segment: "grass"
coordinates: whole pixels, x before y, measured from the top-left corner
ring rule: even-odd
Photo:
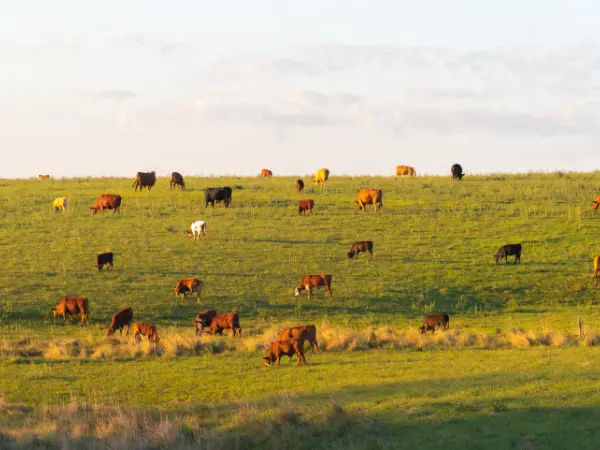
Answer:
[[[152,192],[133,193],[130,179],[0,180],[0,351],[0,446],[65,448],[64,438],[75,448],[265,448],[563,448],[576,445],[595,446],[594,428],[598,413],[598,291],[591,284],[592,257],[600,252],[595,232],[599,213],[591,209],[600,173],[535,174],[470,176],[459,183],[444,177],[393,178],[379,177],[332,177],[324,190],[314,188],[308,176],[304,194],[295,193],[295,178],[186,178],[187,192],[169,191],[166,178],[160,178]],[[307,354],[308,368],[298,368],[285,362],[279,370],[260,367],[262,351],[285,324],[316,322],[323,354]],[[193,337],[195,313],[208,308],[239,312],[245,337],[239,340]],[[132,305],[135,319],[156,324],[162,339],[158,347],[117,336],[108,340],[102,336],[114,310]],[[51,320],[50,309],[64,295],[86,295],[90,300],[92,325],[88,327]],[[296,299],[292,292],[304,273],[332,273],[333,300],[325,300],[323,290]],[[358,189],[381,186],[384,193],[384,213],[359,212],[354,202]],[[449,332],[423,337],[416,332],[426,312],[446,311],[451,315]],[[181,278],[194,276],[207,282],[200,305],[192,298],[178,300],[170,289]],[[232,207],[204,210],[202,187],[232,186]],[[118,193],[124,197],[121,216],[109,212],[92,217],[89,208],[100,193]],[[522,264],[494,264],[493,255],[498,245],[522,242]],[[352,241],[373,239],[376,258],[371,263],[362,255],[353,263],[344,257]],[[115,252],[115,271],[99,273],[94,266],[95,254],[107,250]],[[189,224],[200,219],[207,221],[207,237],[197,243],[184,236]],[[299,198],[315,199],[315,216],[298,217],[295,207]],[[52,211],[51,200],[66,195],[69,206],[64,214]],[[126,433],[115,417],[128,424]]]

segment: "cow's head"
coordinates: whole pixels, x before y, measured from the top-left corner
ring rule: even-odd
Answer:
[[[358,206],[358,209],[362,211],[363,210],[363,206],[360,202],[355,200],[355,204],[356,202]]]
[[[93,207],[91,207],[92,215],[95,215],[97,211],[97,208]]]
[[[265,366],[270,366],[271,363],[275,362],[275,356],[270,354],[269,356],[263,357],[263,361]]]
[[[355,254],[353,251],[351,251],[347,253],[347,257],[350,259],[354,259],[353,258]]]
[[[422,325],[419,329],[421,334],[425,334],[426,329],[425,326],[426,325]]]
[[[597,210],[599,206],[599,203],[596,201],[595,200],[592,204],[592,208],[595,210]]]
[[[294,294],[296,297],[300,296],[301,293],[304,289],[303,285],[302,287],[296,287],[294,293]]]
[[[193,234],[194,236],[192,229],[191,231],[191,227],[187,232],[187,236],[189,237],[193,237]]]
[[[115,330],[114,328],[110,327],[105,331],[105,336],[107,336],[107,337],[113,334],[114,334]]]
[[[179,293],[179,284],[175,286],[172,289],[174,292]]]

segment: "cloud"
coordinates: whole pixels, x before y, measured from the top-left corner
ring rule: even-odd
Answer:
[[[122,101],[135,98],[137,97],[137,94],[131,91],[127,90],[102,90],[99,92],[99,96],[104,99],[108,99],[118,101]]]
[[[154,38],[144,34],[138,33],[122,33],[111,36],[107,40],[108,43],[114,45],[147,47],[161,54],[166,55],[178,53],[189,48],[189,43],[182,41],[170,41]]]

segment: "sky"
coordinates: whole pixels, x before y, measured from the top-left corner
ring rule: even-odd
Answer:
[[[47,173],[57,177],[86,176],[134,176],[137,171],[155,171],[161,176],[177,171],[185,175],[256,175],[265,167],[277,175],[308,174],[326,166],[333,174],[393,174],[397,164],[413,165],[419,174],[449,174],[451,164],[460,163],[466,173],[517,172],[566,170],[593,171],[600,165],[597,147],[600,136],[600,2],[581,0],[451,0],[303,0],[303,2],[256,0],[105,0],[101,1],[63,0],[0,0],[0,178],[25,178]]]

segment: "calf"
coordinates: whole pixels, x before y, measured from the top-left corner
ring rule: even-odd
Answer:
[[[173,189],[179,186],[181,190],[185,190],[185,185],[183,176],[180,173],[176,172],[172,172],[171,178],[170,181],[170,189]]]
[[[508,244],[500,247],[497,251],[495,255],[495,259],[496,265],[503,257],[508,264],[508,256],[515,255],[515,260],[514,264],[520,263],[521,256],[522,246],[521,244]]]
[[[54,200],[52,204],[53,209],[57,212],[59,211],[64,212],[67,205],[67,201],[65,197],[59,197]]]
[[[196,240],[201,237],[200,236],[200,235],[205,236],[206,234],[206,223],[203,221],[199,220],[191,224],[190,228],[187,233],[189,237],[193,237],[195,241]]]
[[[305,216],[307,211],[312,215],[312,211],[314,207],[314,202],[311,198],[307,200],[300,200],[298,206],[298,215],[304,214]]]
[[[176,286],[171,289],[176,292],[176,296],[181,295],[182,301],[184,298],[186,293],[197,293],[197,299],[199,302],[201,292],[204,286],[204,281],[193,278],[186,278],[179,281]]]
[[[295,185],[298,193],[302,192],[304,189],[304,184],[303,180],[299,179],[297,179]]]
[[[63,297],[55,308],[52,308],[54,319],[57,316],[62,315],[65,321],[67,313],[72,321],[73,315],[82,314],[81,325],[85,322],[89,323],[89,300],[85,297]]]
[[[276,361],[276,366],[279,367],[282,356],[287,356],[291,359],[294,354],[298,356],[298,365],[306,365],[303,349],[304,345],[304,341],[300,339],[281,339],[273,342],[270,347],[269,351],[263,359],[265,366],[268,366]]]
[[[147,337],[149,341],[154,343],[154,345],[158,343],[160,339],[157,333],[157,330],[155,326],[150,324],[139,322],[134,322],[133,325],[133,332],[134,338],[137,342],[139,336]]]
[[[127,307],[118,311],[113,315],[112,320],[110,325],[107,329],[105,333],[106,336],[109,336],[115,333],[118,328],[122,336],[123,328],[126,328],[126,335],[128,335],[133,316],[133,311],[131,307]]]
[[[451,168],[451,172],[453,180],[462,180],[462,179],[464,175],[462,167],[460,164],[454,164]]]
[[[99,271],[102,271],[104,265],[107,265],[107,271],[113,268],[113,253],[111,252],[105,252],[107,253],[98,254],[97,257],[97,266]]]
[[[283,330],[279,337],[279,340],[292,339],[298,339],[309,342],[311,346],[311,350],[313,353],[316,347],[317,352],[319,349],[316,337],[316,326],[311,324],[307,325],[301,325],[287,328]]]
[[[232,330],[233,334],[233,338],[238,333],[241,338],[242,334],[242,330],[240,326],[239,317],[236,312],[230,312],[228,313],[219,315],[213,318],[210,325],[209,329],[211,335],[218,334],[222,335],[224,330]]]
[[[353,259],[356,255],[357,257],[360,252],[369,252],[371,260],[373,257],[373,241],[358,241],[353,243],[351,248],[347,255],[349,259]]]
[[[332,275],[328,274],[314,274],[312,275],[305,275],[302,279],[300,284],[295,289],[295,296],[299,296],[302,291],[306,290],[308,293],[309,298],[310,298],[313,286],[318,289],[322,286],[324,286],[326,291],[325,296],[326,298],[330,298],[332,294],[331,291],[331,287]]]
[[[445,330],[449,328],[449,316],[444,313],[440,314],[431,314],[426,317],[423,324],[420,328],[421,335],[430,330],[434,333],[436,328],[441,328]]]
[[[196,329],[196,336],[203,333],[205,327],[210,327],[214,318],[218,315],[215,309],[211,309],[209,310],[205,310],[204,312],[198,313],[194,321]]]

